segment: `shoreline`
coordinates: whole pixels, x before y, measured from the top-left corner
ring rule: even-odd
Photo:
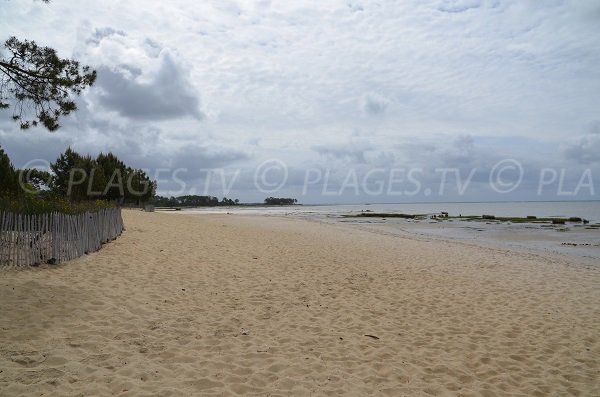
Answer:
[[[600,272],[597,267],[571,266],[562,260],[442,241],[397,237],[365,231],[345,225],[270,217],[146,213],[127,209],[123,214],[126,229],[122,236],[95,253],[59,266],[4,273],[0,291],[1,324],[0,387],[9,395],[53,394],[136,395],[143,394],[270,395],[500,395],[597,394],[600,350],[599,332]]]
[[[546,228],[538,224],[516,224],[473,222],[459,220],[453,221],[409,220],[397,218],[356,218],[333,215],[288,213],[258,214],[239,212],[209,212],[188,210],[179,212],[176,215],[201,216],[229,215],[243,217],[271,217],[289,220],[293,219],[335,225],[344,225],[350,228],[358,229],[373,233],[382,233],[401,238],[413,238],[425,241],[439,241],[477,247],[511,251],[545,257],[554,256],[565,261],[573,261],[588,265],[597,266],[600,255],[600,230],[584,230],[577,224],[574,230],[562,232],[557,228]]]
[[[551,233],[560,233],[556,230],[546,230],[535,227],[517,227],[513,229],[504,225],[489,225],[421,223],[399,221],[383,223],[373,222],[366,222],[356,225],[364,230],[383,231],[402,238],[408,238],[412,237],[426,241],[439,241],[476,247],[494,249],[544,257],[554,257],[567,262],[572,261],[587,265],[597,265],[600,258],[600,240],[596,240],[590,243],[589,237],[598,236],[600,232],[594,231],[570,238],[572,234],[566,233],[562,234],[560,239],[552,237]]]

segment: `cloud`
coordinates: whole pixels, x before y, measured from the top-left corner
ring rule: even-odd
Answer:
[[[600,122],[594,121],[590,126],[589,133],[582,137],[576,142],[569,143],[563,146],[563,155],[567,160],[582,164],[592,164],[600,162]]]
[[[189,72],[170,50],[147,37],[138,39],[129,37],[125,32],[110,27],[96,30],[87,41],[87,56],[98,64],[97,69],[98,75],[97,84],[91,93],[96,95],[98,103],[107,109],[116,111],[123,117],[140,120],[162,120],[175,119],[188,116],[200,120],[204,117],[200,109],[200,98],[189,79]]]
[[[481,1],[477,0],[444,0],[437,9],[440,11],[450,13],[458,13],[467,11],[473,9],[481,7]]]
[[[341,143],[330,143],[322,145],[315,145],[313,148],[316,152],[325,157],[331,159],[348,161],[349,162],[359,164],[363,164],[367,163],[365,156],[366,152],[373,149],[373,147],[369,142],[362,140],[352,140],[352,141]]]
[[[73,143],[71,139],[42,131],[33,131],[21,132],[10,124],[10,128],[3,128],[0,124],[0,139],[1,145],[5,150],[16,168],[39,166],[55,160],[65,149]]]
[[[150,82],[140,82],[136,76],[129,78],[121,71],[114,71],[104,67],[98,68],[98,85],[101,91],[98,95],[100,104],[109,109],[117,111],[121,116],[141,120],[160,120],[173,119],[188,116],[201,120],[204,116],[199,108],[199,99],[196,93],[191,90],[184,73],[168,54],[161,56],[161,67],[156,75]],[[135,69],[129,69],[130,74],[135,73]]]
[[[117,30],[111,27],[106,27],[102,28],[97,28],[90,36],[85,42],[86,44],[90,44],[98,46],[102,40],[113,35],[127,36],[125,32],[121,30]]]
[[[600,120],[595,120],[591,122],[589,128],[589,133],[593,135],[600,135]]]
[[[373,116],[379,115],[384,113],[387,108],[389,104],[389,100],[377,94],[370,93],[362,96],[361,102],[361,109],[366,115]]]
[[[469,134],[463,134],[458,136],[454,136],[447,134],[441,134],[433,138],[415,138],[395,146],[400,152],[404,160],[413,167],[421,167],[425,166],[430,168],[441,167],[458,167],[471,168],[481,166],[485,159],[490,157],[489,147],[476,146],[473,136]]]
[[[185,145],[178,148],[172,152],[170,156],[160,156],[160,153],[156,153],[157,156],[170,159],[168,163],[163,165],[168,165],[173,168],[185,168],[194,172],[203,169],[230,166],[235,163],[240,161],[249,159],[250,157],[247,153],[230,148],[216,145],[195,145],[191,146]]]
[[[565,159],[571,162],[578,163],[584,165],[600,162],[600,120],[592,120],[588,125],[586,133],[578,138],[569,140],[562,145],[562,153]]]

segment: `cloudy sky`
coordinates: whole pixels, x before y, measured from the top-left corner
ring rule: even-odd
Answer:
[[[514,0],[410,0],[168,1],[80,1],[54,0],[49,4],[28,0],[0,0],[0,38],[27,38],[56,49],[61,56],[76,58],[98,70],[98,82],[79,98],[79,111],[62,121],[62,128],[53,134],[40,128],[22,132],[10,119],[11,111],[0,111],[0,142],[18,167],[54,160],[68,145],[83,153],[113,152],[132,166],[143,168],[158,181],[161,194],[204,194],[237,197],[244,201],[260,201],[267,196],[293,196],[305,203],[595,199],[600,196],[600,3],[596,0]]]

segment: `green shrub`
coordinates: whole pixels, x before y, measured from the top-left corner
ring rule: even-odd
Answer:
[[[0,197],[0,211],[4,211],[30,215],[57,212],[68,214],[77,214],[87,212],[92,212],[115,207],[110,203],[102,200],[90,201],[86,201],[78,203],[73,203],[62,197],[56,196],[37,194],[39,195],[28,195],[16,197],[12,196],[6,196]]]

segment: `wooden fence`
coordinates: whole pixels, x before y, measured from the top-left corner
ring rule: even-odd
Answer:
[[[96,251],[104,244],[118,237],[123,230],[123,224],[120,207],[73,215],[54,213],[35,215],[24,215],[0,211],[0,266],[21,266],[46,264],[55,264],[74,259],[88,253]]]

